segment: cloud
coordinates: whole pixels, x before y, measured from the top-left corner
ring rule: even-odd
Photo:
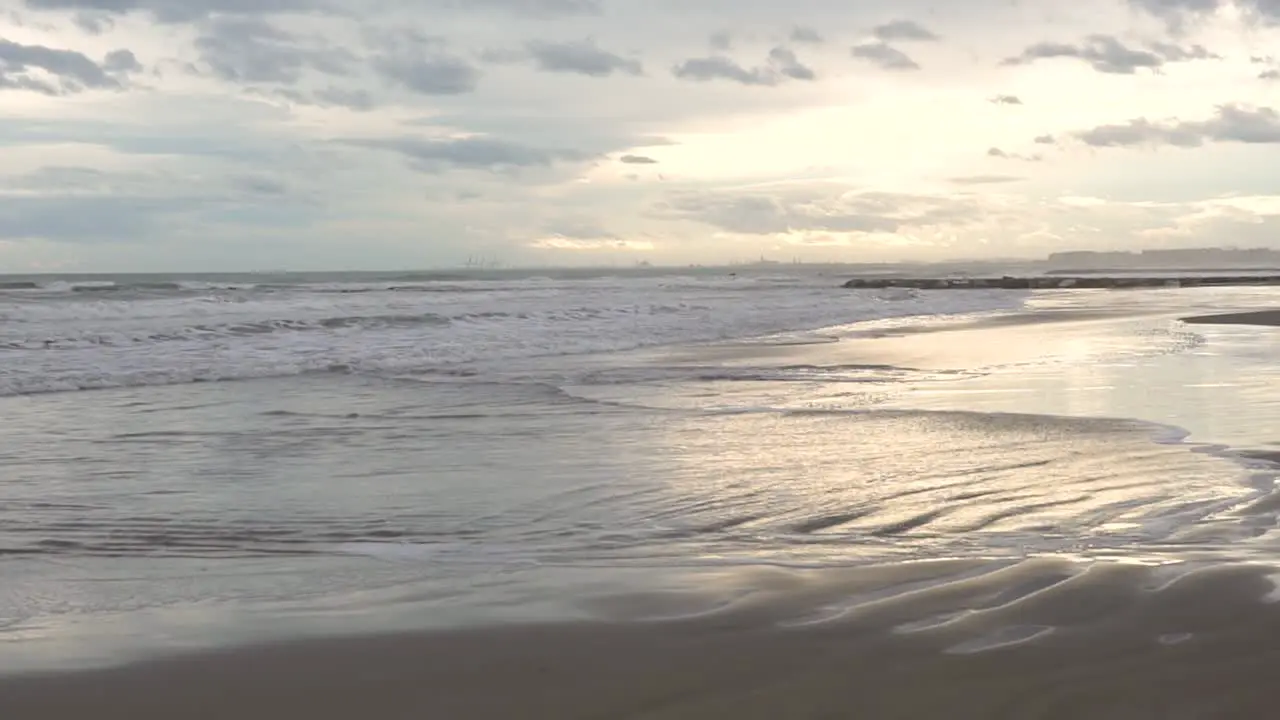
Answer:
[[[317,11],[328,9],[330,5],[324,0],[24,0],[28,8],[40,10],[81,10],[107,14],[122,15],[134,12],[147,12],[161,23],[179,23],[192,22],[216,15],[245,15]]]
[[[345,141],[347,145],[392,151],[405,157],[414,169],[429,174],[437,174],[449,168],[456,168],[497,172],[508,169],[547,167],[562,161],[581,161],[589,156],[585,153],[569,150],[549,150],[495,138],[477,137],[446,139],[428,139],[404,137],[349,140]]]
[[[100,197],[5,197],[0,205],[0,239],[21,240],[40,238],[57,242],[108,242],[122,238],[136,238],[149,234],[159,220],[157,216],[172,208],[172,203],[155,200],[130,200],[117,197],[104,196]]]
[[[331,86],[317,90],[309,95],[297,95],[294,101],[328,107],[342,107],[353,110],[360,111],[372,110],[376,104],[372,96],[368,91],[356,89],[348,89]]]
[[[552,235],[547,237],[539,238],[530,243],[530,247],[535,249],[569,251],[650,251],[654,249],[654,245],[651,241],[641,240],[626,240],[618,238],[584,239],[567,237],[556,235]]]
[[[185,223],[203,222],[208,214],[214,214],[226,221],[238,215],[256,211],[281,217],[291,215],[295,222],[306,215],[297,213],[299,198],[290,197],[288,186],[278,179],[256,173],[198,178],[182,177],[166,171],[108,172],[86,166],[49,166],[33,172],[9,177],[0,182],[0,239],[21,240],[36,238],[68,244],[111,244],[123,241],[151,244],[169,240],[176,228]]]
[[[932,195],[880,192],[816,192],[801,189],[780,195],[761,192],[677,192],[655,205],[653,212],[659,216],[678,217],[704,223],[728,232],[746,235],[773,235],[810,232],[851,234],[894,233],[916,228],[946,224],[964,224],[982,219],[980,206],[969,196]]]
[[[714,33],[709,37],[708,42],[709,46],[714,50],[724,52],[732,49],[733,41],[731,33],[724,31],[719,31]]]
[[[286,32],[259,18],[219,18],[205,24],[194,43],[201,61],[216,76],[228,82],[296,84],[307,70],[311,70],[324,75],[343,76],[352,74],[358,59],[350,51],[323,43],[310,46],[299,36]]]
[[[1229,143],[1264,144],[1280,143],[1280,113],[1269,107],[1252,108],[1239,105],[1222,105],[1209,119],[1194,121],[1171,120],[1155,121],[1144,118],[1134,119],[1122,124],[1101,125],[1091,129],[1074,133],[1073,137],[1090,146],[1098,147],[1170,146],[1192,148],[1215,142]]]
[[[1109,35],[1094,34],[1089,36],[1080,44],[1044,42],[1029,46],[1021,54],[1004,59],[1001,64],[1007,66],[1027,65],[1039,60],[1064,58],[1075,59],[1085,62],[1098,72],[1112,74],[1132,74],[1142,68],[1156,70],[1168,63],[1219,58],[1199,45],[1185,47],[1159,42],[1147,44],[1148,49],[1140,50],[1129,48],[1116,38]]]
[[[380,48],[373,58],[372,67],[375,73],[391,84],[424,96],[446,96],[467,94],[475,91],[481,78],[480,70],[461,57],[446,51],[447,43],[440,37],[426,36],[414,30],[387,33],[367,33],[366,42]]]
[[[1169,43],[1157,41],[1148,44],[1152,51],[1168,62],[1182,62],[1198,60],[1222,60],[1222,56],[1211,52],[1201,45],[1196,44],[1185,47]]]
[[[816,80],[816,73],[809,67],[800,62],[794,51],[779,45],[770,51],[765,65],[747,68],[722,55],[688,59],[672,68],[672,75],[678,79],[701,82],[717,80],[726,80],[749,86],[774,86],[787,79],[809,81]]]
[[[429,9],[449,10],[466,12],[485,11],[500,11],[528,18],[546,20],[582,16],[601,16],[603,11],[600,0],[424,0]]]
[[[101,66],[107,73],[124,74],[142,72],[144,68],[132,51],[125,49],[119,49],[107,53]]]
[[[619,157],[619,162],[626,164],[656,164],[659,162],[651,157],[631,154],[627,154]]]
[[[993,175],[976,175],[952,177],[948,180],[954,184],[963,185],[974,185],[1003,184],[1021,181],[1026,179],[1020,176],[1004,175]]]
[[[1033,142],[1036,144],[1051,145],[1056,143],[1056,138],[1050,134],[1045,134],[1034,137]]]
[[[816,30],[811,27],[796,25],[792,30],[789,36],[789,41],[798,44],[808,44],[819,45],[825,42],[824,37]]]
[[[1242,12],[1245,18],[1252,22],[1267,25],[1280,24],[1280,5],[1274,0],[1127,0],[1129,5],[1166,21],[1170,29],[1179,32],[1186,31],[1189,25],[1207,20],[1223,8],[1235,8]]]
[[[877,66],[887,70],[900,71],[912,71],[920,69],[920,65],[904,53],[883,42],[858,45],[851,48],[851,55],[856,58],[868,61]]]
[[[798,80],[811,81],[816,79],[816,74],[814,70],[800,62],[794,52],[787,48],[779,46],[772,49],[769,54],[769,62],[778,72],[787,77]]]
[[[1006,151],[997,147],[990,147],[986,154],[989,157],[1002,159],[1026,161],[1027,162],[1038,162],[1044,159],[1039,154],[1028,155]]]
[[[1023,105],[1023,101],[1018,96],[1012,95],[1001,94],[990,98],[989,102],[999,105]]]
[[[723,55],[688,59],[673,68],[672,72],[675,77],[682,79],[703,82],[720,79],[727,80],[750,86],[767,86],[776,85],[778,81],[776,75],[760,68],[745,68]]]
[[[77,27],[91,35],[101,35],[115,27],[115,21],[110,15],[100,12],[91,12],[86,11],[76,13],[72,18]]]
[[[624,238],[603,228],[597,223],[589,218],[564,218],[545,225],[545,234],[529,243],[530,248],[545,250],[563,250],[579,252],[620,251],[649,251],[654,249],[654,245],[651,241],[640,238]]]
[[[16,89],[32,91],[51,96],[75,94],[90,89],[118,90],[124,88],[123,75],[141,68],[131,51],[125,50],[113,51],[99,64],[80,52],[37,45],[24,45],[0,38],[0,89]]]
[[[1280,63],[1272,56],[1254,56],[1250,57],[1251,64],[1267,66],[1259,72],[1257,78],[1263,80],[1280,80]]]
[[[213,17],[261,15],[285,13],[312,13],[341,14],[347,11],[338,0],[24,0],[26,7],[39,10],[81,10],[120,15],[136,12],[147,12],[159,22],[169,24],[193,22]],[[501,12],[534,19],[551,19],[575,16],[597,16],[602,13],[599,0],[417,0],[416,4],[429,13],[458,13]]]
[[[932,42],[940,40],[939,36],[916,22],[907,20],[896,20],[877,26],[872,31],[872,35],[878,40],[883,42],[904,41],[917,41]]]
[[[608,77],[616,72],[637,76],[643,74],[643,68],[640,61],[622,56],[599,48],[593,40],[559,43],[536,41],[528,43],[526,50],[539,69],[549,72],[574,73],[594,77]]]

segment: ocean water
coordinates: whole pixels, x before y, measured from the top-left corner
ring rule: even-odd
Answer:
[[[151,652],[309,634],[547,619],[646,619],[712,613],[784,587],[797,592],[846,568],[962,560],[990,572],[1045,558],[1086,566],[1114,560],[1180,567],[1209,562],[1267,562],[1277,548],[1272,458],[1280,400],[1275,329],[1184,325],[1180,315],[1263,307],[1276,300],[1269,288],[1108,291],[849,291],[839,277],[789,268],[780,272],[555,274],[9,278],[0,285],[0,669],[114,662]],[[830,613],[829,592],[789,622]]]

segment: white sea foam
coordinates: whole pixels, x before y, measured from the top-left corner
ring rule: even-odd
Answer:
[[[399,372],[454,367],[481,360],[513,363],[523,358],[619,350],[654,345],[751,337],[889,317],[989,311],[1017,307],[1024,295],[1008,291],[894,293],[844,290],[833,277],[748,278],[668,276],[571,280],[547,278],[496,281],[271,283],[161,282],[127,285],[104,281],[53,282],[38,289],[0,293],[0,395],[274,376],[340,369],[362,372]]]

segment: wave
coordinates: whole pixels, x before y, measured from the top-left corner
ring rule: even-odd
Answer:
[[[212,338],[236,338],[282,332],[309,332],[358,328],[374,329],[383,328],[408,328],[448,324],[453,321],[448,317],[428,313],[420,315],[403,315],[345,316],[325,318],[313,321],[295,320],[280,320],[219,324],[196,324],[172,331],[140,334],[115,333],[94,334],[60,337],[30,338],[0,342],[0,349],[23,350],[52,350],[91,346],[124,346],[171,342],[196,341]]]
[[[739,293],[721,277],[699,283],[663,277],[604,282],[530,281],[520,287],[493,283],[487,290],[443,284],[430,292],[375,292],[329,293],[330,289],[361,290],[365,283],[285,289],[271,287],[272,278],[257,278],[265,284],[231,291],[177,280],[175,291],[167,281],[128,285],[85,285],[95,290],[0,296],[0,395],[268,377],[335,371],[399,375],[443,368],[489,368],[511,373],[532,359],[617,351],[676,344],[767,338],[766,343],[835,341],[812,333],[818,329],[883,318],[996,311],[1020,307],[1026,293],[1000,290],[902,297],[832,287],[826,279],[757,285],[751,293]]]

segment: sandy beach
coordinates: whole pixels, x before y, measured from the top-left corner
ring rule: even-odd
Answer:
[[[1132,565],[1102,565],[1064,580],[1061,563],[1020,564],[999,578],[951,583],[870,603],[847,619],[803,628],[775,628],[762,608],[692,622],[526,626],[301,642],[183,657],[113,669],[0,679],[0,706],[6,717],[39,719],[157,720],[177,717],[249,720],[292,717],[323,720],[353,717],[566,720],[605,718],[657,720],[884,718],[1070,718],[1180,720],[1266,717],[1274,709],[1273,670],[1280,657],[1280,607],[1263,601],[1275,588],[1256,568],[1227,567],[1196,572],[1158,586],[1154,572]],[[953,619],[936,627],[902,626],[901,621],[923,615]],[[985,649],[964,639],[995,631]],[[1014,644],[997,646],[1001,634]]]

